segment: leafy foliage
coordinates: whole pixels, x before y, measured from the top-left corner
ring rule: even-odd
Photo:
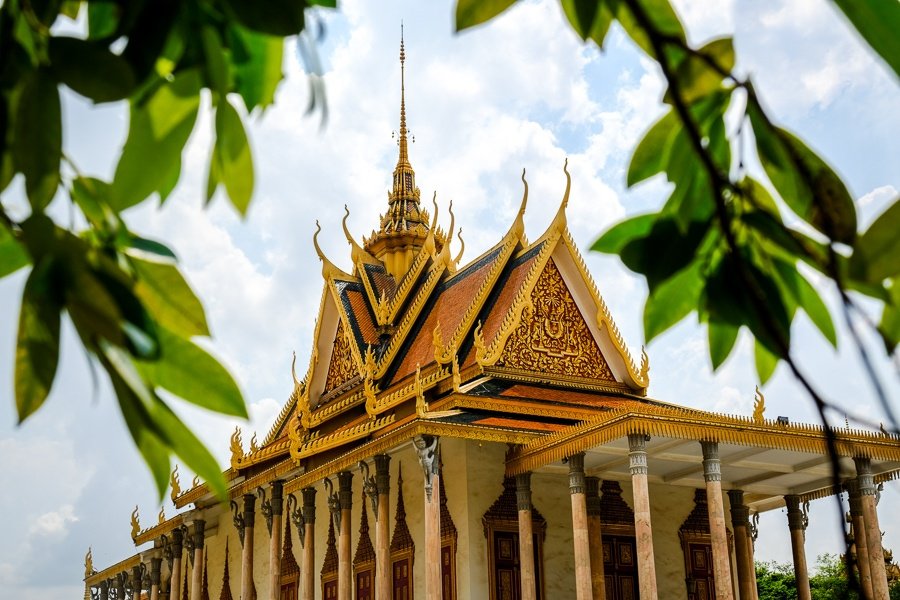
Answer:
[[[243,396],[227,369],[191,339],[210,335],[203,307],[179,269],[175,254],[163,245],[130,232],[123,211],[156,196],[164,202],[180,178],[182,149],[193,132],[206,89],[211,99],[216,135],[210,158],[207,200],[211,200],[220,183],[236,211],[245,216],[254,192],[254,167],[244,124],[247,115],[270,106],[281,78],[285,38],[303,31],[308,5],[334,6],[334,2],[295,0],[240,1],[230,0],[94,0],[40,1],[10,0],[0,5],[0,193],[21,173],[32,213],[22,221],[14,220],[0,202],[0,278],[30,266],[19,316],[14,388],[20,423],[42,407],[52,388],[58,362],[62,315],[72,320],[82,344],[110,378],[127,425],[162,494],[167,483],[171,454],[177,455],[222,496],[225,482],[214,458],[172,411],[162,392],[222,414],[247,417]],[[129,131],[111,182],[80,174],[73,156],[65,156],[59,93],[66,88],[97,103],[128,101]],[[62,227],[44,213],[52,200],[62,197],[81,213],[87,226],[77,231]],[[87,25],[81,36],[55,34],[60,19],[80,19]]]

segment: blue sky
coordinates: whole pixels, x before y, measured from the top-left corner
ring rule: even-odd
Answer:
[[[319,264],[310,242],[316,218],[323,224],[322,246],[335,263],[349,268],[349,253],[339,225],[345,203],[351,208],[350,228],[358,237],[369,233],[383,210],[396,152],[390,133],[397,128],[399,92],[398,36],[401,17],[406,23],[408,116],[416,141],[409,151],[424,198],[436,190],[443,212],[451,198],[471,259],[494,242],[508,227],[521,196],[520,169],[527,168],[531,192],[525,227],[531,239],[540,234],[555,212],[564,189],[563,160],[568,157],[574,183],[568,220],[600,289],[634,353],[643,341],[640,311],[647,289],[614,258],[589,254],[586,249],[602,230],[621,217],[657,207],[667,192],[659,180],[625,191],[624,174],[631,148],[661,111],[661,77],[620,32],[614,29],[604,52],[582,45],[562,20],[557,2],[525,2],[486,27],[453,36],[451,5],[445,2],[342,2],[340,13],[324,15],[327,37],[322,47],[330,119],[322,131],[317,117],[304,117],[308,86],[293,54],[284,62],[287,75],[273,108],[253,120],[252,133],[258,186],[249,217],[243,223],[220,197],[207,211],[202,206],[211,123],[202,116],[186,152],[181,183],[163,208],[146,205],[128,214],[134,230],[171,243],[206,305],[214,336],[210,347],[233,369],[250,404],[252,420],[244,429],[264,434],[291,390],[290,355],[296,349],[301,365],[307,360],[320,292]],[[133,551],[127,524],[136,503],[147,522],[159,509],[149,475],[131,443],[105,381],[95,389],[71,328],[65,329],[62,365],[48,405],[22,427],[15,427],[11,380],[16,318],[24,273],[0,281],[0,347],[0,513],[7,515],[0,547],[0,597],[66,599],[80,593],[83,555],[91,544],[96,565],[104,566]],[[746,0],[676,1],[694,41],[734,33],[741,69],[751,74],[773,117],[806,138],[847,180],[866,222],[900,190],[900,100],[896,81],[854,37],[839,14],[824,0],[779,0],[763,4]],[[720,372],[711,374],[703,330],[687,321],[649,345],[652,395],[670,402],[731,413],[750,414],[756,379],[746,338]],[[844,328],[840,332],[841,350],[835,353],[801,316],[793,332],[798,359],[827,397],[877,421],[883,420]],[[72,95],[64,101],[68,153],[86,173],[109,176],[124,137],[127,113],[121,104],[97,109]],[[814,422],[811,403],[782,367],[765,389],[768,413]],[[821,500],[813,505],[807,555],[840,551],[833,504]],[[179,411],[226,464],[229,434],[236,422],[183,406]],[[785,516],[774,510],[762,518],[757,558],[790,560]],[[881,511],[887,547],[900,546],[900,516]],[[896,407],[898,399],[896,374],[884,360],[878,364]],[[20,185],[4,197],[4,204],[21,198]],[[882,502],[897,505],[896,483]],[[59,200],[53,209],[66,220],[67,207]]]

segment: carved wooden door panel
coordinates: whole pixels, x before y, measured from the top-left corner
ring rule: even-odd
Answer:
[[[637,569],[636,545],[635,538],[630,536],[615,536],[603,535],[602,540],[606,594],[607,600],[639,600],[639,591]]]
[[[412,592],[410,588],[411,577],[410,576],[410,562],[408,558],[394,562],[392,567],[393,573],[393,600],[412,600]]]
[[[280,592],[280,600],[297,600],[298,596],[298,586],[296,582],[289,582],[281,585]]]
[[[518,551],[518,533],[498,531],[494,533],[494,554],[495,582],[496,588],[494,597],[498,600],[519,600],[521,593],[519,556]]]
[[[455,559],[453,549],[450,544],[441,547],[441,558],[442,600],[455,600],[454,587],[454,571],[452,563]]]
[[[687,575],[688,595],[689,600],[714,600],[714,580],[711,545],[706,543],[690,542],[688,546],[689,571]]]
[[[374,594],[372,584],[372,579],[373,569],[367,569],[356,574],[356,600],[371,600],[374,598]]]
[[[337,582],[338,581],[334,580],[323,583],[323,598],[326,600],[336,600],[338,596],[337,594],[338,590]]]

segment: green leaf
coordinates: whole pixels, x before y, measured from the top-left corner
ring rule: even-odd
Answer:
[[[51,71],[58,80],[76,92],[98,103],[114,101],[128,97],[135,88],[136,82],[130,66],[124,59],[110,51],[105,44],[69,37],[50,37],[49,46],[49,54],[51,62]]]
[[[754,343],[755,364],[761,384],[765,384],[773,375],[778,363],[778,358],[770,352],[757,340]]]
[[[724,362],[730,354],[736,342],[739,331],[739,327],[732,324],[711,319],[708,323],[708,335],[709,349],[713,370],[717,370]]]
[[[679,121],[674,111],[670,110],[651,127],[637,145],[632,156],[627,173],[627,186],[630,187],[661,172],[665,171],[669,158],[669,152],[674,139],[682,129]]]
[[[900,277],[892,279],[890,290],[890,299],[885,303],[882,314],[881,322],[879,323],[878,330],[881,336],[888,354],[893,354],[900,343]]]
[[[571,25],[583,40],[592,39],[602,48],[606,35],[613,20],[614,16],[608,2],[603,0],[561,0],[563,10]]]
[[[55,264],[51,261],[44,261],[32,270],[25,285],[20,313],[15,360],[15,393],[18,422],[21,423],[42,406],[50,392],[58,364],[59,352],[61,307],[55,287]]]
[[[810,283],[798,270],[795,266],[780,260],[775,260],[774,264],[776,272],[787,288],[797,306],[802,308],[826,339],[836,348],[837,340],[835,328],[829,310],[819,295]]]
[[[264,108],[273,104],[277,87],[283,78],[282,66],[283,62],[284,40],[279,37],[261,34],[237,26],[230,28],[235,89],[243,99],[249,112],[258,106]]]
[[[60,6],[60,13],[73,21],[77,19],[82,4],[81,0],[64,0]]]
[[[177,258],[173,251],[165,245],[157,241],[135,236],[130,236],[124,249],[125,253],[134,258],[149,258],[154,261],[159,259],[176,261]]]
[[[624,264],[634,272],[645,274],[650,292],[654,291],[655,287],[684,268],[696,258],[698,250],[711,227],[710,221],[692,221],[686,229],[681,227],[673,218],[658,218],[652,225],[650,233],[642,238],[633,239],[623,246],[619,254]]]
[[[618,254],[626,244],[635,239],[645,237],[650,231],[658,216],[657,212],[629,218],[616,224],[597,239],[591,247],[592,251],[614,254]]]
[[[134,291],[152,316],[164,327],[185,337],[199,335],[208,337],[209,331],[202,304],[174,264],[136,259],[132,263],[138,276]]]
[[[87,3],[88,7],[88,39],[102,39],[110,37],[115,33],[118,26],[121,8],[117,3],[113,2],[92,1]]]
[[[724,76],[721,71],[730,73],[734,67],[735,57],[732,38],[726,37],[714,40],[701,47],[697,52],[705,56],[707,60],[700,56],[689,54],[678,66],[675,75],[680,85],[680,93],[683,100],[690,104],[711,93],[722,88]],[[710,65],[709,61],[716,65],[718,70]],[[667,91],[667,103],[669,94]]]
[[[674,37],[684,42],[686,38],[683,27],[676,13],[668,0],[636,0],[635,4],[637,8],[649,22],[650,27],[658,34]],[[657,59],[648,35],[638,16],[633,10],[632,3],[623,1],[618,1],[616,11],[616,17],[629,37],[652,58]]]
[[[835,4],[840,8],[865,40],[882,58],[893,70],[896,76],[900,76],[900,38],[897,33],[900,29],[900,3],[890,0],[834,0]]]
[[[88,220],[96,227],[100,229],[106,228],[112,215],[109,214],[109,183],[98,179],[86,177],[76,177],[72,183],[70,195]]]
[[[29,202],[34,210],[41,211],[50,203],[60,183],[59,171],[62,146],[61,112],[59,95],[56,82],[45,69],[39,69],[30,74],[23,85],[14,124],[14,135],[12,151],[14,168],[25,176],[25,184]]]
[[[193,69],[177,73],[173,81],[163,84],[142,104],[132,103],[130,129],[111,187],[111,201],[114,209],[121,211],[142,201],[154,192],[158,192],[168,184],[173,173],[177,173],[180,169],[182,151],[193,129],[200,102],[199,93],[201,81],[199,71]]]
[[[457,0],[455,16],[455,28],[457,32],[480,24],[492,19],[509,8],[517,0]]]
[[[295,35],[304,29],[304,10],[307,4],[300,0],[259,0],[250,2],[246,0],[225,0],[224,4],[238,22],[249,29],[263,33],[283,37]]]
[[[213,411],[232,416],[247,417],[246,407],[241,393],[228,371],[214,358],[195,344],[164,329],[159,329],[159,338],[162,352],[156,361],[138,361],[137,366],[145,379],[194,404]]]
[[[227,192],[232,203],[242,216],[245,216],[252,197],[254,182],[254,176],[251,152],[241,118],[227,99],[217,106],[216,117],[216,131],[217,135],[213,160],[218,163],[216,174],[224,184]]]
[[[704,282],[701,275],[701,264],[698,260],[676,274],[656,287],[648,297],[644,307],[643,320],[646,341],[648,342],[677,323],[697,309]]]
[[[747,109],[752,123],[760,159],[767,174],[782,198],[796,214],[833,240],[852,245],[856,236],[856,214],[854,202],[845,185],[829,166],[798,138],[786,131],[771,124],[759,105],[751,99]]]
[[[0,225],[0,278],[5,277],[30,263],[30,259],[25,249],[12,235],[4,226]]]
[[[900,275],[900,198],[895,198],[893,202],[872,224],[857,240],[849,262],[850,275],[855,278],[877,284],[888,278]]]
[[[228,93],[232,87],[232,76],[223,46],[218,32],[211,26],[204,26],[201,30],[201,36],[205,59],[207,82],[209,88],[223,95]]]

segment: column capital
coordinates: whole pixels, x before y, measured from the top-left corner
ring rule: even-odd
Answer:
[[[174,558],[180,559],[183,547],[183,529],[180,527],[176,527],[172,532],[172,550]]]
[[[349,471],[342,471],[337,473],[338,485],[338,497],[341,510],[351,510],[353,497],[352,486],[353,473]]]
[[[871,460],[867,457],[854,457],[854,462],[856,467],[857,477],[857,483],[859,494],[863,496],[875,496],[876,490],[871,465]]]
[[[204,545],[205,531],[205,521],[201,519],[197,519],[193,521],[193,530],[191,537],[194,549],[203,549]]]
[[[375,469],[376,471],[375,476],[376,490],[379,495],[388,495],[390,492],[390,469],[389,469],[391,457],[386,454],[379,454],[374,456]]]
[[[583,494],[585,491],[584,452],[580,452],[568,457],[569,475],[569,488],[570,494]]]
[[[733,527],[749,527],[749,507],[744,504],[743,497],[744,493],[743,490],[728,490],[727,493],[728,494]]]
[[[301,490],[302,498],[303,500],[302,509],[303,523],[313,525],[315,522],[315,503],[316,489],[313,487],[306,487]]]
[[[520,511],[532,509],[531,478],[531,472],[527,472],[516,475],[516,487],[517,509]]]
[[[855,516],[859,517],[863,515],[862,498],[860,491],[858,479],[850,479],[845,482],[845,488],[848,493],[849,506],[851,516]]]
[[[599,490],[600,482],[598,477],[590,476],[586,476],[585,481],[586,507],[588,516],[595,517],[599,517],[601,513],[601,499],[599,495]]]
[[[272,482],[271,489],[271,498],[270,502],[273,515],[283,515],[284,506],[283,487],[283,481],[277,480]]]
[[[648,468],[646,448],[646,443],[649,439],[649,436],[642,434],[628,434],[629,450],[629,455],[630,471],[632,475],[646,475],[648,472]]]
[[[156,585],[158,586],[161,582],[161,563],[162,559],[158,557],[151,557],[150,560],[150,579],[151,585]]]
[[[721,464],[719,454],[718,442],[712,441],[700,441],[703,457],[703,462],[704,478],[706,482],[721,481]]]
[[[805,508],[801,508],[799,496],[794,494],[784,496],[785,502],[787,509],[787,513],[789,529],[805,531],[808,523],[808,519]]]
[[[243,519],[244,527],[254,527],[255,521],[255,508],[256,496],[252,493],[243,494]]]

